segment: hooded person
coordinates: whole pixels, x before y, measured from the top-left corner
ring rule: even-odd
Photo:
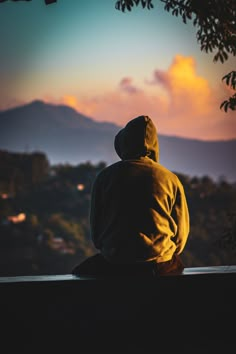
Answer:
[[[177,176],[159,163],[159,147],[156,127],[150,117],[142,115],[133,119],[115,136],[114,147],[121,160],[103,169],[97,176],[93,184],[90,211],[90,218],[91,238],[95,246],[100,252],[84,261],[72,271],[73,274],[82,275],[114,275],[147,274],[158,275],[182,273],[184,266],[179,256],[184,249],[189,233],[189,215],[187,203],[183,186]]]

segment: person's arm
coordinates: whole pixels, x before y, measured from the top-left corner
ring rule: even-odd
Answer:
[[[95,179],[92,189],[91,197],[90,210],[90,231],[91,239],[93,242],[96,248],[98,249],[100,248],[99,243],[99,239],[100,231],[99,233],[100,228],[99,225],[101,221],[101,200],[99,195],[100,193],[98,179]]]
[[[190,223],[188,207],[184,189],[180,181],[178,187],[177,191],[176,198],[172,211],[172,216],[174,219],[177,226],[177,232],[175,236],[174,241],[176,245],[176,249],[175,253],[180,254],[183,250],[186,244],[188,237],[190,229]]]

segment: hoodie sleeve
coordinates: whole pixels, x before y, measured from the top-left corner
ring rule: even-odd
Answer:
[[[172,216],[177,226],[177,230],[176,234],[174,238],[174,241],[176,245],[176,251],[174,251],[178,254],[182,253],[183,250],[187,241],[190,229],[190,223],[188,207],[184,189],[181,183],[179,181],[175,202],[172,211]]]
[[[99,249],[99,244],[98,240],[99,236],[99,232],[100,228],[99,225],[101,218],[101,208],[100,201],[101,203],[100,193],[100,189],[98,181],[98,177],[94,182],[92,189],[91,197],[90,212],[90,231],[91,239],[97,249]]]

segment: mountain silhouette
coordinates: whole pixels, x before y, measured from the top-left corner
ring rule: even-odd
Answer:
[[[33,101],[31,103],[0,112],[0,149],[12,152],[30,152],[41,151],[47,154],[50,164],[64,163],[68,163],[76,165],[82,162],[90,161],[96,163],[103,161],[109,164],[119,160],[114,149],[114,137],[121,127],[115,124],[106,122],[99,122],[78,112],[72,108],[65,105],[56,105],[45,103],[41,101]],[[207,175],[217,180],[222,176],[232,183],[236,181],[235,155],[236,147],[236,139],[221,141],[207,141],[162,135],[159,134],[160,156],[160,162],[172,171],[193,176],[203,176]]]

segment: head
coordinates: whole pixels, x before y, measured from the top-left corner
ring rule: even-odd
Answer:
[[[157,133],[156,127],[150,117],[142,115],[135,118],[129,121],[124,128],[119,131],[115,138],[115,149],[119,157],[123,160],[130,159],[134,159],[146,156],[157,162],[159,161],[159,151]]]

